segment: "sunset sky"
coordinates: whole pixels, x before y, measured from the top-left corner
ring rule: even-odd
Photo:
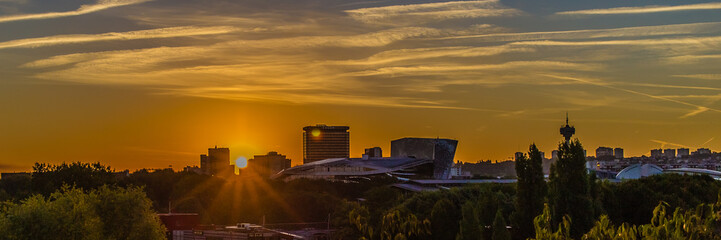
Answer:
[[[321,124],[350,126],[351,156],[358,158],[366,147],[380,146],[388,156],[391,140],[403,137],[435,137],[459,139],[457,161],[504,160],[535,142],[548,155],[557,146],[566,111],[590,156],[598,146],[625,147],[627,156],[648,155],[651,148],[705,147],[721,151],[721,2],[681,1],[533,1],[443,1],[256,0],[252,1],[224,0],[0,0],[0,171],[28,171],[35,162],[59,163],[65,161],[101,162],[117,169],[176,167],[199,164],[199,155],[215,145],[229,147],[233,158],[276,151],[293,159],[293,165],[302,163],[302,126]]]

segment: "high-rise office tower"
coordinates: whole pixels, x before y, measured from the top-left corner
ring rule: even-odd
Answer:
[[[345,158],[349,157],[349,126],[328,126],[319,124],[315,126],[307,126],[303,128],[303,163],[305,164],[320,160],[332,158]]]
[[[208,154],[203,154],[200,156],[201,166],[201,170],[204,174],[211,175],[217,175],[221,173],[224,173],[230,170],[232,171],[230,160],[229,148],[219,148],[216,146],[208,149]]]

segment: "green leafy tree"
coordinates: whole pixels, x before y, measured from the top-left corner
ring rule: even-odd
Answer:
[[[94,199],[96,212],[103,223],[103,233],[104,239],[113,239],[117,240],[126,239],[162,239],[165,237],[163,227],[158,224],[159,220],[156,214],[152,209],[152,203],[146,196],[144,191],[140,188],[136,187],[130,188],[112,188],[105,186],[91,192],[89,198]]]
[[[459,231],[456,237],[456,240],[483,240],[482,227],[479,222],[476,208],[474,207],[475,203],[468,201],[462,205],[461,210],[462,217],[459,226]]]
[[[533,219],[542,212],[545,197],[547,193],[547,188],[543,173],[542,162],[542,155],[534,143],[529,148],[528,157],[524,157],[520,158],[515,161],[515,167],[518,179],[517,184],[517,192],[515,200],[515,211],[512,217],[515,236],[520,239],[525,239],[534,236]]]
[[[458,223],[460,218],[460,213],[458,209],[448,198],[443,198],[436,202],[432,209],[431,214],[432,231],[433,239],[444,240],[450,240],[454,239],[457,234],[459,227]]]
[[[509,240],[512,238],[511,237],[510,233],[506,227],[506,222],[501,211],[499,210],[496,214],[493,224],[493,231],[492,240]]]
[[[586,163],[584,150],[577,138],[573,141],[559,144],[558,155],[558,160],[551,167],[548,196],[551,207],[552,218],[555,223],[559,223],[563,221],[563,216],[568,215],[573,221],[570,231],[572,237],[578,238],[592,227],[594,219],[594,212],[589,192],[588,176],[585,165]]]
[[[567,215],[563,217],[562,221],[559,224],[554,232],[553,223],[551,212],[547,203],[543,208],[542,214],[534,218],[534,224],[535,238],[532,239],[541,240],[568,240],[572,239],[570,236],[570,226],[571,222]]]
[[[4,206],[0,214],[0,235],[2,239],[17,240],[45,239],[54,240],[70,240],[99,239],[122,240],[136,239],[141,240],[156,240],[165,239],[165,230],[155,214],[150,209],[149,201],[141,189],[127,189],[103,188],[86,193],[80,189],[67,187],[51,194],[47,199],[41,195],[35,195],[17,204],[12,203]]]

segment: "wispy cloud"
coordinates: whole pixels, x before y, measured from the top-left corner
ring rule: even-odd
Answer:
[[[700,23],[678,24],[651,26],[626,27],[620,28],[596,29],[573,30],[561,31],[533,32],[505,33],[498,33],[471,35],[456,36],[437,38],[440,40],[465,39],[472,39],[475,41],[498,42],[524,41],[537,40],[560,39],[579,39],[610,38],[647,37],[654,36],[675,35],[698,34],[716,33],[721,32],[721,23],[717,22],[709,22],[707,23]]]
[[[365,59],[353,60],[335,61],[329,62],[330,64],[353,65],[386,65],[398,62],[403,62],[425,60],[444,57],[468,57],[491,56],[505,53],[520,52],[532,52],[535,50],[531,48],[514,47],[506,45],[499,46],[479,47],[469,47],[465,46],[449,47],[426,48],[404,49],[400,49],[384,51],[373,55]]]
[[[684,75],[672,75],[675,77],[690,78],[694,79],[711,80],[721,80],[721,74],[688,74]]]
[[[151,39],[158,38],[168,38],[207,35],[224,34],[239,30],[235,28],[222,26],[218,27],[190,27],[178,27],[155,29],[135,31],[125,32],[117,32],[98,34],[90,34],[60,35],[47,37],[15,40],[3,42],[0,42],[0,49],[11,48],[33,48],[67,44],[94,42],[100,41],[123,40]]]
[[[721,43],[721,36],[714,36],[710,37],[695,37],[673,38],[647,39],[625,40],[616,40],[594,41],[553,41],[549,40],[543,41],[528,41],[516,42],[510,43],[516,45],[524,45],[547,46],[601,46],[624,45],[680,45],[684,44],[699,45],[717,44]]]
[[[579,71],[591,71],[600,69],[602,66],[591,64],[585,64],[565,62],[547,61],[514,61],[500,64],[477,64],[457,65],[435,66],[423,66],[401,67],[386,67],[377,69],[358,72],[349,74],[355,76],[391,75],[431,75],[448,74],[454,72],[472,71],[493,70],[500,70],[521,69],[525,71],[534,69],[537,70],[561,69]]]
[[[697,107],[697,109],[690,112],[686,114],[681,116],[680,118],[686,118],[698,115],[699,114],[705,112],[709,110],[709,108],[699,106],[701,107]]]
[[[686,114],[679,117],[682,118],[693,116],[703,112],[710,111],[721,113],[721,110],[707,107],[667,97],[654,95],[628,89],[617,87],[609,83],[605,82],[601,82],[596,80],[580,78],[579,77],[563,76],[552,75],[548,74],[544,74],[544,76],[552,77],[556,78],[569,80],[602,87],[633,94],[646,97],[653,99],[666,101],[692,107],[695,109],[690,112],[694,114]],[[705,109],[701,111],[700,109]]]
[[[47,19],[65,17],[82,15],[95,12],[100,11],[107,9],[129,5],[137,4],[147,2],[153,0],[99,0],[97,3],[89,5],[83,5],[79,8],[77,10],[64,12],[56,12],[44,13],[28,14],[16,15],[0,17],[0,23],[27,20]]]
[[[652,139],[650,141],[661,144],[660,148],[663,148],[667,145],[676,146],[678,147],[689,148],[691,148],[685,145],[669,142],[660,140]]]
[[[376,23],[392,25],[411,22],[416,23],[449,19],[468,18],[490,17],[511,16],[522,14],[521,11],[503,6],[496,0],[488,0],[486,1],[457,1],[433,3],[414,4],[355,9],[346,11],[351,17],[359,21],[367,23]]]
[[[670,12],[678,11],[699,10],[708,10],[721,9],[721,3],[701,3],[699,4],[680,5],[674,6],[656,6],[658,5],[635,7],[621,7],[617,8],[597,9],[570,11],[559,12],[555,15],[602,15],[625,14],[642,14],[647,13]]]

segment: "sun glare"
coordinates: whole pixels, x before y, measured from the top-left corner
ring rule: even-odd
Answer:
[[[319,136],[321,132],[320,133],[320,129],[313,129],[311,133],[313,135],[311,136],[317,137]]]
[[[247,167],[248,162],[246,158],[241,156],[242,157],[238,157],[235,162],[237,168],[243,168]]]

